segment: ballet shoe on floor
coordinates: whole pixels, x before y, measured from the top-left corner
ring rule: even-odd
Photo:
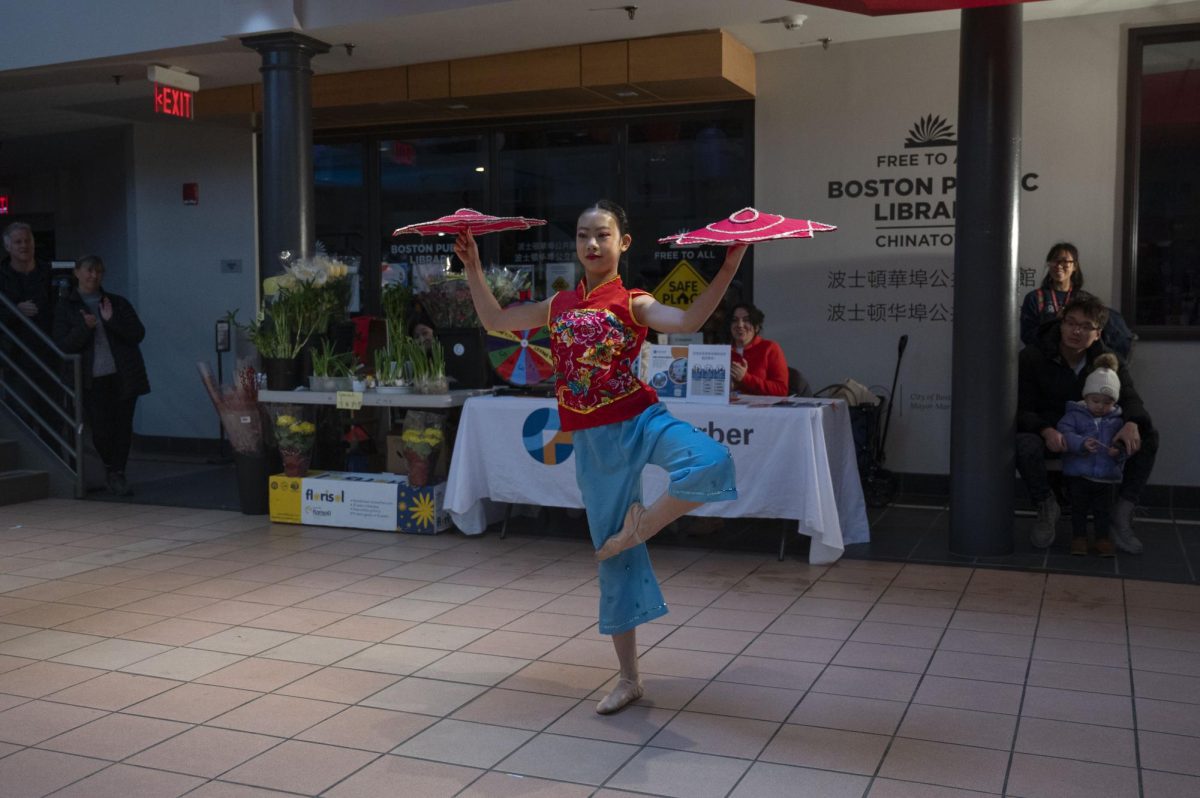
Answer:
[[[639,699],[644,695],[644,688],[640,681],[621,678],[611,692],[596,704],[596,713],[604,715],[615,713],[630,703]]]

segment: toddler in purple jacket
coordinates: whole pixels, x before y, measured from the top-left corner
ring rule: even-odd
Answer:
[[[1121,409],[1116,403],[1120,390],[1116,357],[1109,352],[1096,358],[1094,368],[1085,381],[1082,401],[1067,401],[1064,415],[1057,425],[1058,431],[1064,436],[1067,448],[1063,456],[1063,473],[1071,499],[1073,536],[1070,554],[1086,555],[1088,551],[1087,516],[1090,509],[1094,519],[1096,552],[1103,557],[1114,557],[1114,546],[1109,536],[1110,518],[1116,486],[1121,484],[1126,453],[1122,445],[1113,446],[1113,438],[1123,425]]]

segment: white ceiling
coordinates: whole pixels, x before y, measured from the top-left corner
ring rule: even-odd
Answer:
[[[959,12],[942,12],[873,18],[782,0],[628,0],[639,7],[632,21],[621,7],[623,0],[391,0],[311,0],[291,6],[308,10],[298,21],[303,33],[336,46],[312,62],[317,74],[361,70],[561,45],[652,36],[692,30],[724,29],[757,53],[819,44],[826,37],[834,48],[850,41],[954,29],[958,28]],[[202,89],[258,82],[259,56],[241,45],[236,35],[226,35],[200,44],[0,72],[0,139],[120,124],[149,113],[146,78],[146,66],[153,63],[175,65],[199,76]],[[1117,11],[1172,2],[1161,0],[1044,0],[1023,5],[1025,20]],[[781,23],[763,24],[762,20],[803,13],[809,17],[801,28],[787,31]],[[257,5],[239,0],[223,0],[221,24],[226,24],[231,7]],[[346,53],[343,43],[353,43],[353,54]]]

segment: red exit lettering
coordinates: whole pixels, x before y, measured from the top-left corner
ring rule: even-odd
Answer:
[[[155,113],[190,119],[193,117],[193,94],[189,91],[159,84],[155,84],[154,95]]]

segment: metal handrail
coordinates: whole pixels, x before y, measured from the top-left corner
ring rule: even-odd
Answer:
[[[62,419],[69,422],[73,420],[67,412],[57,405],[53,399],[34,381],[4,352],[0,349],[0,358],[12,368],[16,375],[22,378],[26,384],[36,392],[45,402],[51,406]],[[73,393],[60,380],[60,384],[69,398],[74,398]]]
[[[20,311],[18,307],[6,297],[0,294],[0,307],[20,322],[0,324],[0,337],[16,347],[26,360],[33,363],[50,378],[49,390],[61,389],[64,398],[70,401],[73,410],[70,414],[38,384],[28,370],[1,349],[0,354],[7,367],[38,395],[46,406],[53,408],[55,414],[70,425],[70,432],[65,438],[46,415],[34,407],[16,392],[8,391],[5,400],[12,400],[24,410],[26,415],[14,414],[17,421],[31,433],[31,437],[73,473],[75,497],[84,497],[83,390],[82,356],[63,352],[49,336]],[[39,355],[16,333],[19,328],[29,333],[45,347],[46,353]],[[27,421],[27,417],[65,451],[72,450],[72,457],[66,457],[53,446],[47,444],[37,430]],[[64,381],[60,370],[45,361],[49,360],[71,365],[71,382]]]

